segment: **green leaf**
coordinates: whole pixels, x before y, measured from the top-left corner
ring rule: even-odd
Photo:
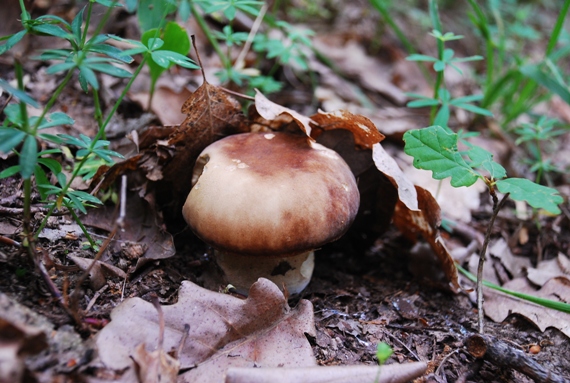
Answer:
[[[50,158],[38,158],[38,163],[45,166],[49,169],[54,173],[56,174],[61,172],[62,170],[62,166],[57,160]]]
[[[152,52],[152,56],[155,61],[157,57],[162,63],[162,60],[166,60],[169,62],[174,63],[180,66],[191,69],[199,69],[199,66],[196,65],[194,61],[187,57],[175,52],[162,50]]]
[[[472,113],[493,117],[493,113],[486,109],[476,106],[472,104],[462,103],[454,103],[453,100],[450,104],[462,109],[472,112]]]
[[[26,135],[26,133],[20,130],[13,128],[0,127],[0,152],[5,154],[9,152],[23,141]]]
[[[382,365],[389,359],[393,352],[392,348],[386,343],[382,342],[378,344],[376,354],[379,364]]]
[[[73,35],[65,31],[60,27],[56,25],[48,24],[40,24],[42,25],[37,25],[32,28],[33,31],[41,34],[45,34],[53,36],[62,38],[68,40],[73,40]]]
[[[160,53],[165,51],[156,51],[151,53],[151,57],[153,62],[160,67],[164,69],[163,70],[168,68],[172,65],[169,59],[165,57],[161,54]]]
[[[435,106],[440,104],[439,100],[433,99],[419,99],[421,100],[416,100],[408,102],[406,106],[412,108],[417,108],[429,106]]]
[[[45,120],[38,126],[38,129],[44,129],[56,126],[63,125],[72,125],[75,121],[71,117],[66,114],[62,112],[54,112],[47,116],[49,121]]]
[[[84,6],[77,14],[73,20],[71,24],[71,30],[78,44],[81,42],[82,38],[82,34],[81,27],[83,23],[83,16],[85,8]]]
[[[20,100],[36,108],[40,108],[40,107],[39,103],[26,93],[23,91],[19,89],[13,87],[6,81],[2,79],[0,79],[0,88],[4,89],[4,90]]]
[[[506,170],[499,164],[493,160],[493,154],[482,148],[474,145],[470,145],[470,150],[466,153],[473,162],[470,165],[475,168],[483,168],[489,173],[491,178],[496,180],[506,177]]]
[[[433,124],[438,125],[443,127],[447,127],[448,125],[449,120],[450,116],[450,111],[449,107],[447,103],[443,103],[441,107],[435,117]]]
[[[48,194],[45,187],[46,185],[50,185],[49,180],[45,172],[41,166],[37,165],[36,165],[34,173],[35,177],[36,184],[42,200],[46,200],[48,195]]]
[[[91,69],[84,65],[83,65],[79,68],[80,70],[80,77],[84,77],[82,78],[95,89],[99,89],[99,84],[96,76],[92,69]],[[86,92],[89,90],[82,84],[82,89]]]
[[[541,71],[539,66],[535,65],[528,65],[520,68],[520,72],[527,77],[532,79],[552,92],[556,94],[562,98],[566,103],[570,105],[570,92],[568,88],[558,82],[553,78],[549,76],[545,73]]]
[[[20,173],[24,179],[29,179],[34,172],[37,162],[37,143],[35,137],[28,135],[24,141],[24,143],[20,155],[19,163],[20,167]]]
[[[93,70],[107,74],[115,77],[122,78],[128,78],[133,75],[128,71],[110,64],[98,63],[90,63],[88,62],[83,65]]]
[[[451,177],[451,185],[455,187],[465,186],[469,186],[476,182],[480,175],[471,168],[462,157],[457,149],[458,134],[450,133],[440,126],[432,126],[427,128],[416,130],[410,130],[404,134],[405,147],[404,152],[414,158],[413,164],[416,168],[433,171],[433,178],[440,179]]]
[[[164,44],[160,47],[161,50],[175,52],[185,57],[190,52],[190,41],[186,30],[175,22],[167,23],[161,36],[160,36]],[[171,60],[164,61],[165,58],[160,55],[156,55],[159,61],[164,60],[160,62],[166,65],[166,66],[160,64],[154,60],[148,60],[147,63],[149,67],[152,81],[155,83],[163,72],[173,64]],[[144,33],[140,41],[145,45],[149,45],[149,40],[155,37],[157,32],[155,28]]]
[[[435,62],[439,61],[438,59],[433,57],[421,54],[412,54],[406,57],[407,62],[408,61],[414,61],[431,62]]]
[[[117,48],[108,44],[94,44],[89,47],[89,51],[104,54],[112,58],[120,61],[126,63],[131,63],[134,59],[129,55]]]
[[[189,0],[181,0],[180,4],[178,8],[178,17],[184,22],[185,22],[189,19],[191,12],[190,3],[189,5]]]
[[[94,0],[95,2],[107,7],[122,7],[122,3],[121,5],[117,0]]]
[[[0,46],[0,55],[1,55],[10,49],[16,44],[24,37],[27,32],[28,31],[24,30],[19,32],[18,32],[7,39],[6,43],[4,45]]]
[[[174,12],[176,10],[176,6],[171,4],[165,0],[140,0],[139,3],[137,14],[139,21],[139,25],[143,33],[151,29],[162,27],[164,24],[164,16]]]
[[[510,197],[515,200],[525,201],[535,208],[541,208],[553,214],[560,214],[561,212],[558,206],[563,202],[563,198],[556,189],[537,184],[527,179],[517,178],[508,178],[496,182],[496,186],[501,193],[510,193]]]
[[[20,167],[19,165],[15,165],[8,168],[7,168],[1,172],[0,173],[0,179],[10,177],[20,172]]]
[[[65,62],[63,63],[55,64],[47,68],[46,71],[47,74],[55,74],[59,72],[66,71],[72,68],[76,67],[77,64],[74,62]]]

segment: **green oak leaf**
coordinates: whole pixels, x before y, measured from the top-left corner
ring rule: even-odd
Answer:
[[[492,179],[501,179],[507,177],[506,170],[502,166],[493,160],[493,154],[486,150],[478,146],[473,145],[469,145],[471,149],[466,153],[472,161],[471,166],[475,168],[481,168],[487,171]]]
[[[430,170],[433,174],[433,178],[440,179],[451,177],[451,185],[455,187],[465,186],[469,186],[475,183],[481,176],[467,164],[457,149],[458,134],[450,133],[440,126],[431,126],[426,128],[408,131],[404,135],[405,146],[404,152],[414,158],[413,165],[419,169]]]
[[[563,202],[563,198],[556,189],[537,184],[527,179],[519,178],[509,178],[507,179],[496,181],[496,186],[501,193],[510,193],[510,197],[515,200],[525,201],[535,208],[541,208],[553,214],[560,214],[561,212],[558,205]]]

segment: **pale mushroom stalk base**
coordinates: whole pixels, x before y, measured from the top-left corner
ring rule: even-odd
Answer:
[[[238,293],[247,295],[250,287],[254,283],[261,277],[267,278],[272,281],[282,290],[286,289],[290,295],[295,295],[300,293],[309,283],[314,269],[314,252],[310,251],[291,256],[273,256],[263,257],[257,256],[225,253],[221,251],[216,250],[215,255],[217,263],[225,275],[227,282],[235,287]]]

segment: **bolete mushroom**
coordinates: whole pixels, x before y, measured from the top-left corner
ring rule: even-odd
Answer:
[[[336,152],[310,140],[305,136],[298,136],[285,133],[245,133],[226,137],[210,145],[202,152],[197,160],[192,179],[193,186],[183,207],[183,216],[196,235],[213,247],[217,263],[224,273],[228,283],[232,284],[240,293],[246,293],[251,285],[260,277],[268,278],[292,294],[299,294],[309,283],[314,267],[314,250],[342,236],[353,222],[359,207],[359,193],[355,178],[347,164]]]

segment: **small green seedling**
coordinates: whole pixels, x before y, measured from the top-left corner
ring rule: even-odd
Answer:
[[[385,342],[380,342],[377,346],[376,356],[379,364],[379,368],[375,379],[375,383],[377,383],[379,380],[381,372],[381,366],[385,364],[385,363],[390,357],[393,353],[393,349]]]
[[[385,342],[380,342],[377,346],[376,356],[380,365],[383,365],[390,357],[393,353],[393,349]]]
[[[502,193],[510,193],[511,199],[525,201],[535,208],[541,208],[553,214],[560,214],[559,204],[563,203],[563,198],[556,189],[537,184],[529,180],[520,178],[506,178],[506,171],[501,165],[494,161],[491,153],[480,147],[473,145],[466,151],[460,152],[457,145],[459,136],[440,126],[431,126],[423,129],[411,130],[404,134],[405,147],[404,152],[413,157],[415,168],[432,171],[433,178],[441,180],[447,178],[451,178],[451,185],[455,187],[471,186],[479,179],[483,180],[490,189],[496,188]]]

